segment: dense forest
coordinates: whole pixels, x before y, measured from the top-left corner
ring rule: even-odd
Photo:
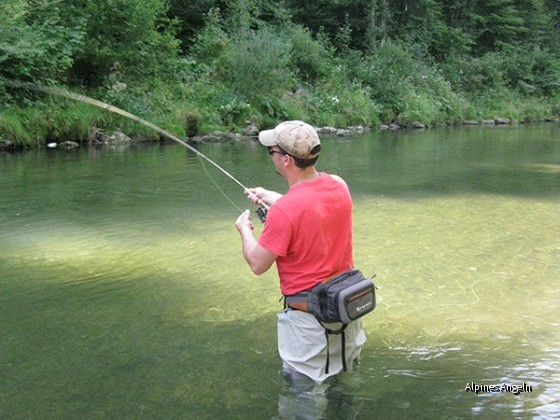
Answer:
[[[261,129],[285,119],[304,119],[317,126],[348,127],[358,125],[369,127],[394,123],[407,127],[416,122],[427,125],[452,124],[502,117],[521,122],[554,119],[560,114],[560,0],[317,0],[310,2],[291,0],[1,0],[0,19],[0,140],[18,146],[41,145],[60,138],[86,141],[92,127],[122,130],[133,136],[157,140],[157,135],[133,122],[91,106],[37,90],[34,86],[56,87],[96,98],[135,114],[183,137],[217,131],[242,132],[249,122]]]

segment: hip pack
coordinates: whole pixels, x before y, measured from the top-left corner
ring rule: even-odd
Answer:
[[[347,324],[359,318],[372,311],[376,305],[375,287],[372,280],[375,276],[367,280],[359,270],[349,270],[331,279],[325,283],[320,283],[307,292],[307,310],[314,315],[319,321],[327,323],[340,322]]]

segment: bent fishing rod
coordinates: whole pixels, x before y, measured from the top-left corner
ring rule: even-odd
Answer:
[[[211,159],[178,137],[148,121],[141,118],[122,109],[93,98],[84,95],[80,95],[60,88],[40,86],[32,84],[4,79],[0,77],[0,81],[4,84],[19,88],[25,88],[63,97],[95,106],[108,111],[118,114],[150,128],[185,147],[194,153],[198,157],[207,161],[219,170],[230,179],[243,189],[243,191],[248,191],[248,188],[227,171]],[[269,207],[262,199],[258,199],[257,204],[261,206],[255,211],[263,224]]]

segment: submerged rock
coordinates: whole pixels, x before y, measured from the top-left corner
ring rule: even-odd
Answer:
[[[321,135],[345,136],[366,132],[366,130],[362,125],[358,125],[356,126],[351,126],[347,128],[337,128],[329,126],[319,127],[315,127],[318,134]]]
[[[4,139],[0,139],[0,149],[8,149],[13,147],[14,146],[13,142]]]
[[[247,126],[244,128],[243,133],[246,136],[253,137],[257,137],[259,132],[258,128],[254,123],[250,123],[250,121]]]
[[[216,131],[209,134],[191,137],[189,140],[193,142],[216,142],[233,141],[237,141],[250,138],[251,137],[245,136],[240,135],[242,134],[234,133],[227,133],[219,131]]]
[[[496,124],[500,125],[504,125],[511,124],[512,121],[510,119],[501,117],[496,117],[494,120]]]
[[[335,135],[337,134],[337,128],[329,126],[324,126],[326,127],[317,127],[316,130],[318,134]]]
[[[79,143],[78,143],[74,141],[64,141],[59,144],[59,147],[66,149],[70,149],[77,148],[80,146]]]
[[[110,137],[110,141],[113,143],[128,143],[132,141],[132,139],[123,133],[119,131],[115,131]]]
[[[131,138],[120,131],[115,131],[110,135],[106,134],[103,130],[95,127],[91,127],[88,134],[88,138],[89,144],[97,145],[104,144],[127,144],[133,141]]]

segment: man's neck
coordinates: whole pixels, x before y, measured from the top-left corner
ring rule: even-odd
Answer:
[[[319,177],[319,172],[317,172],[314,166],[312,166],[302,170],[298,168],[298,170],[293,173],[287,180],[290,188],[298,184],[315,180]]]

